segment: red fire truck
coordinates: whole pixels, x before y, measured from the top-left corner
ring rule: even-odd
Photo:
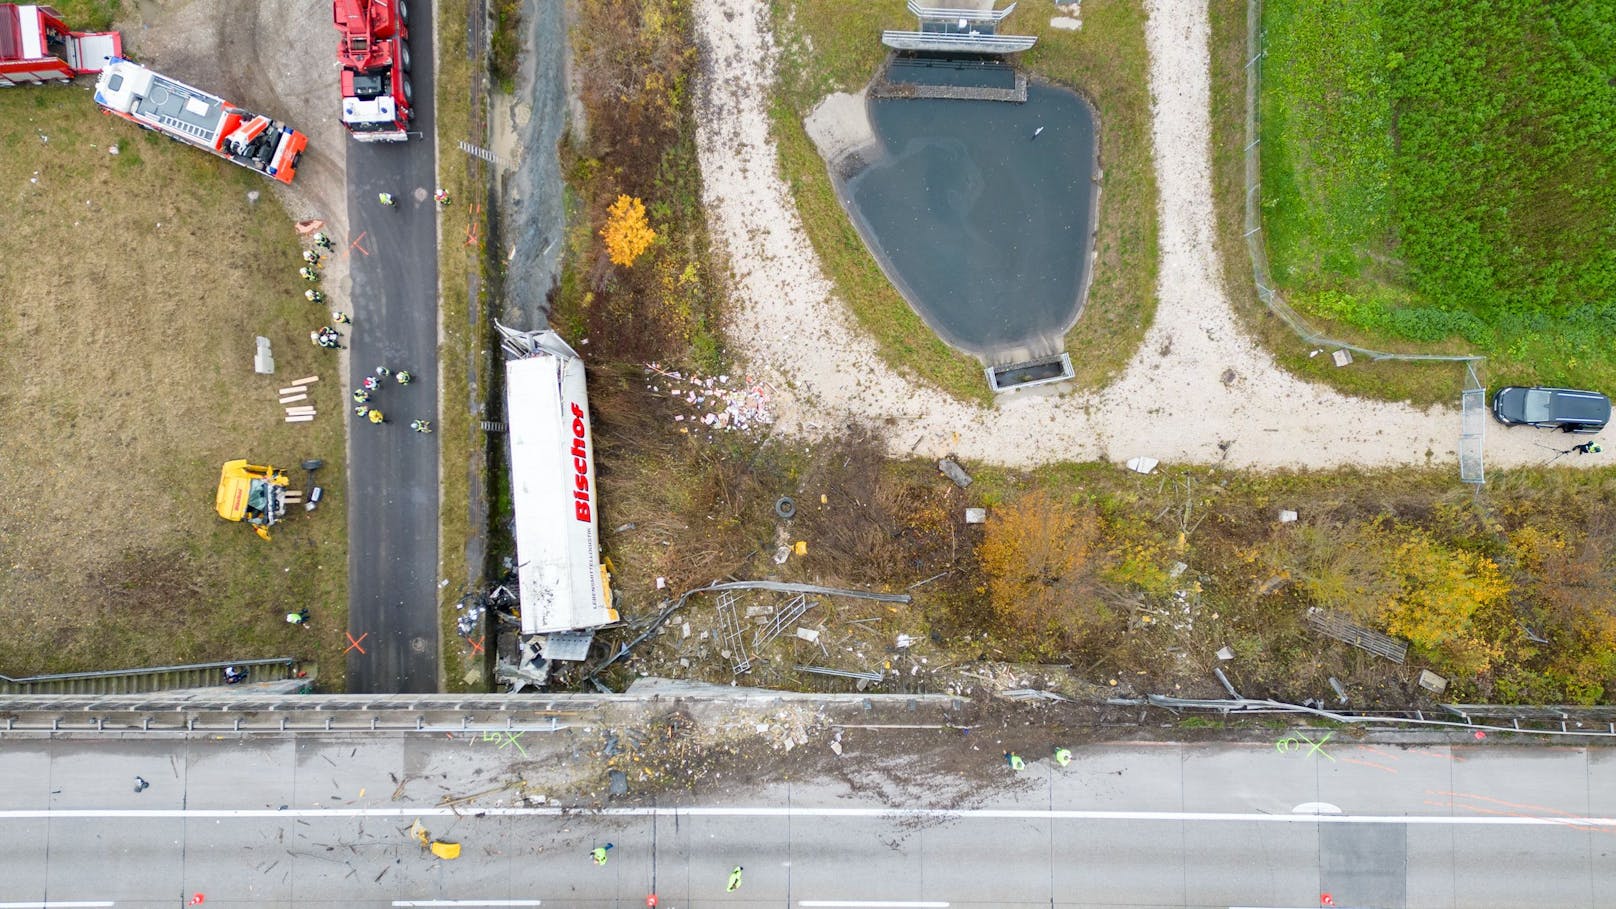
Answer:
[[[59,12],[50,6],[3,3],[0,7],[0,87],[49,81],[70,81],[74,76],[101,72],[110,59],[121,55],[121,36],[116,32],[73,32],[66,25]]]
[[[413,117],[413,91],[409,76],[411,61],[407,42],[409,13],[405,0],[333,0],[334,23],[341,34],[337,57],[342,67],[342,122],[356,140],[367,142],[404,142],[408,136],[408,126]]]
[[[264,115],[251,113],[219,98],[128,61],[114,58],[104,69],[96,84],[95,101],[107,112],[290,185],[300,156],[307,144],[307,136]]]

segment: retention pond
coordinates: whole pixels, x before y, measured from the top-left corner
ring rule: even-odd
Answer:
[[[1035,83],[1028,86],[1026,103],[932,98],[873,98],[865,103],[875,147],[860,150],[847,167],[833,169],[844,207],[884,272],[918,314],[943,340],[992,364],[1060,352],[1062,337],[1081,312],[1088,281],[1097,201],[1095,119],[1089,105],[1074,92]]]

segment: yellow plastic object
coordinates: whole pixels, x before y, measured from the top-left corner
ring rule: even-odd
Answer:
[[[796,556],[805,556],[808,548],[806,541],[797,541],[794,546],[793,551]]]
[[[422,846],[429,846],[430,835],[417,819],[411,825],[409,832],[413,839],[417,840]]]
[[[441,859],[450,860],[457,859],[461,853],[461,845],[457,843],[453,843],[437,841],[432,841],[429,848],[433,855]]]

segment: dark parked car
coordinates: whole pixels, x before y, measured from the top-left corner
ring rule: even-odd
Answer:
[[[1495,418],[1506,426],[1523,424],[1580,433],[1598,433],[1607,425],[1611,414],[1611,403],[1605,395],[1596,392],[1561,388],[1508,386],[1499,390],[1494,397],[1492,407]]]

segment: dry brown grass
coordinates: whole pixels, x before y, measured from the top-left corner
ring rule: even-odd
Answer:
[[[319,658],[328,683],[340,684],[340,641],[346,613],[346,538],[342,500],[344,399],[335,357],[310,346],[305,335],[327,317],[302,299],[297,239],[267,180],[98,113],[82,86],[33,88],[0,94],[0,199],[8,210],[0,255],[0,450],[0,546],[0,671],[12,675],[234,658],[284,656]],[[305,457],[323,457],[331,467],[319,474],[330,504],[310,517],[296,512],[268,544],[212,513],[220,463],[237,456],[294,468]],[[317,372],[312,401],[322,413],[314,424],[283,425],[275,389]],[[272,340],[278,373],[259,377],[251,367],[256,334]],[[285,625],[282,612],[307,604],[314,612],[313,633]]]

